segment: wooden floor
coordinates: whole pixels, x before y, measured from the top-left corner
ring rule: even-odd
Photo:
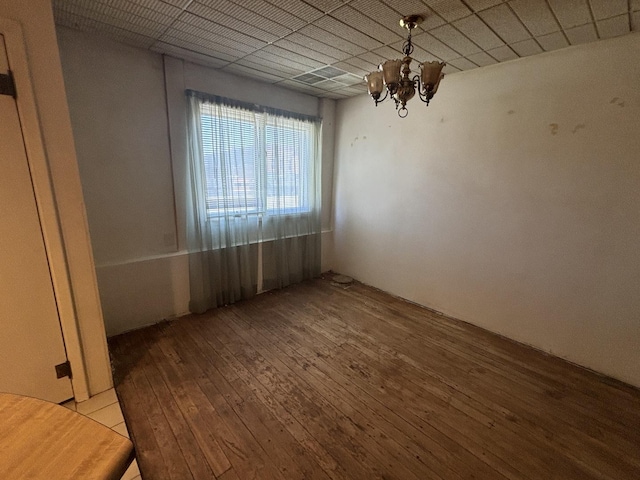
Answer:
[[[344,289],[324,280],[308,282],[202,315],[189,317],[112,338],[109,343],[115,366],[118,396],[135,446],[143,479],[379,479],[640,479],[640,392],[536,351],[359,284]]]

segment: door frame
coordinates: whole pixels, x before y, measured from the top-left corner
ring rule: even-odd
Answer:
[[[78,322],[62,233],[52,182],[43,141],[37,107],[33,91],[22,29],[19,23],[11,20],[0,18],[0,33],[4,36],[8,60],[15,81],[17,92],[16,103],[39,216],[58,314],[68,361],[72,364],[73,374],[71,382],[74,396],[78,401],[89,399],[89,390],[87,372],[82,349]]]

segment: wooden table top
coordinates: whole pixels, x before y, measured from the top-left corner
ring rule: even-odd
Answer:
[[[0,393],[0,478],[8,480],[19,479],[44,479],[48,480],[77,479],[113,480],[120,479],[133,459],[133,446],[130,440],[108,428],[78,413],[56,404],[33,398],[10,394]]]

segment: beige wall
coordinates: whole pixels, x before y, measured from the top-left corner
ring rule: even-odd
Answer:
[[[399,119],[388,102],[375,108],[366,95],[339,102],[337,108],[334,254],[329,262],[332,268],[372,285],[633,384],[640,385],[640,133],[640,35],[636,34],[448,76],[428,109],[414,98],[407,119]]]
[[[187,88],[312,115],[325,116],[323,169],[325,173],[323,229],[331,229],[332,160],[335,101],[319,102],[317,98],[180,60],[116,43],[103,38],[93,37],[65,28],[59,28],[58,33],[62,63],[90,227],[94,244],[98,278],[107,332],[111,335],[188,313],[189,290],[187,258],[184,251],[184,184],[186,145],[186,100],[184,92]]]
[[[62,262],[50,264],[55,284],[68,283],[70,308],[59,302],[60,314],[68,351],[75,351],[83,358],[88,378],[88,391],[76,392],[77,398],[82,399],[89,393],[94,394],[112,387],[112,382],[103,324],[83,201],[56,39],[50,0],[31,0],[27,2],[0,0],[0,17],[18,22],[22,27],[40,129],[38,133],[28,132],[26,141],[41,136],[52,185],[62,241]],[[81,345],[71,339],[79,336]],[[63,288],[58,288],[57,295],[61,294]]]

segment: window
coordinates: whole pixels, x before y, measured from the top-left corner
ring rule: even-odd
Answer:
[[[229,215],[280,215],[309,213],[315,206],[315,175],[317,160],[317,122],[219,103],[203,102],[200,106],[200,127],[202,142],[202,156],[204,164],[206,210],[209,217]]]

